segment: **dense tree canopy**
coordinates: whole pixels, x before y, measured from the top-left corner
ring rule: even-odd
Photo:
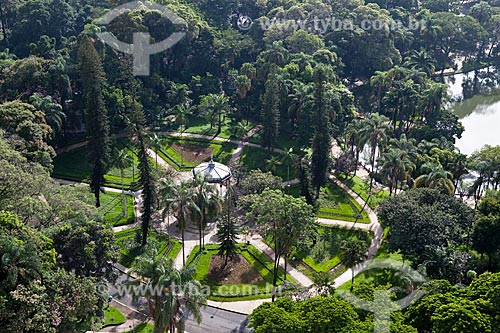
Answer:
[[[390,250],[395,251],[400,250],[403,255],[414,260],[418,263],[422,262],[426,247],[455,246],[466,244],[467,236],[471,231],[473,219],[473,210],[459,200],[431,189],[414,189],[405,192],[395,197],[387,199],[380,205],[379,216],[381,222],[385,227],[389,227],[387,238]]]

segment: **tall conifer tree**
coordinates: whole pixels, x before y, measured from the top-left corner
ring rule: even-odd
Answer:
[[[96,202],[96,207],[100,207],[100,189],[104,182],[104,178],[110,153],[109,124],[107,113],[102,92],[102,85],[105,79],[104,72],[100,58],[92,42],[89,38],[86,37],[81,40],[78,53],[80,64],[80,73],[83,92],[83,104],[85,112],[87,137],[88,157],[92,170],[90,182],[90,187],[95,196]]]
[[[326,173],[328,169],[331,141],[329,133],[329,120],[328,116],[331,106],[327,92],[327,81],[332,75],[331,69],[323,65],[319,65],[315,68],[314,75],[314,82],[315,86],[314,97],[314,105],[313,109],[315,113],[314,135],[312,145],[312,160],[311,162],[312,182],[316,190],[316,197],[319,197],[319,190],[326,180]]]
[[[138,166],[140,178],[140,182],[142,189],[142,210],[141,215],[142,221],[141,225],[142,235],[142,239],[141,244],[146,246],[149,227],[151,220],[152,212],[155,199],[155,185],[153,169],[154,169],[148,157],[148,135],[145,123],[145,116],[140,103],[133,98],[128,98],[129,110],[128,118],[129,122],[129,129],[131,133],[132,139],[137,149],[137,154],[139,162]]]

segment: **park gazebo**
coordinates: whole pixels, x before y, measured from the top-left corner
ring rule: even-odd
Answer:
[[[194,178],[198,173],[204,176],[205,181],[212,184],[219,184],[226,187],[231,177],[231,172],[229,167],[223,164],[213,161],[213,158],[211,158],[210,161],[206,162],[200,164],[191,170]]]

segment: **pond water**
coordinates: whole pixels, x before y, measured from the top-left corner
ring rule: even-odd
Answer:
[[[457,140],[456,145],[461,152],[468,155],[479,149],[485,144],[494,145],[500,145],[500,70],[491,67],[479,71],[471,72],[448,77],[444,80],[449,86],[449,92],[452,100],[449,106],[452,111],[460,118],[465,128],[461,138]]]

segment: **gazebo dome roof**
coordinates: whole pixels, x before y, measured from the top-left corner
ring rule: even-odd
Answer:
[[[192,169],[192,173],[194,177],[198,173],[202,174],[207,182],[212,183],[221,183],[230,178],[231,176],[231,172],[229,167],[223,164],[216,162],[214,162],[212,158],[209,162],[204,162]]]

